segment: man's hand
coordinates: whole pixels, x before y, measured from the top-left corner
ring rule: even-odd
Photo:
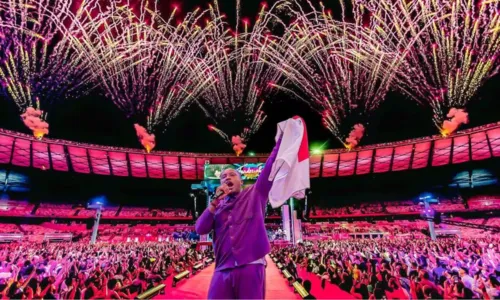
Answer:
[[[220,200],[227,196],[230,192],[230,191],[229,187],[225,184],[221,184],[216,190],[215,194],[220,194],[222,195],[218,197],[217,200]]]
[[[228,186],[224,184],[224,185],[219,186],[216,190],[215,194],[221,194],[220,196],[212,201],[209,206],[209,209],[211,213],[215,213],[216,209],[220,203],[220,201],[226,197],[230,192],[230,190]]]

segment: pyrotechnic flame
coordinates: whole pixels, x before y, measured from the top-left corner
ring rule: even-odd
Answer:
[[[349,135],[346,139],[344,145],[349,151],[358,146],[365,133],[365,128],[363,124],[355,124]]]
[[[441,129],[440,132],[443,137],[447,137],[452,134],[463,124],[468,124],[469,121],[468,114],[464,109],[451,108],[447,115],[445,116],[449,119],[444,121]]]
[[[135,128],[138,139],[145,149],[147,153],[149,153],[154,149],[156,145],[155,136],[154,134],[150,134],[144,127],[138,124],[134,124],[134,128]]]
[[[233,149],[238,157],[239,156],[243,153],[244,149],[248,146],[245,144],[245,140],[243,139],[239,136],[233,136],[231,140],[231,141],[233,145]]]
[[[450,134],[451,133],[447,131],[449,130],[443,129],[441,129],[440,134],[441,132],[441,136],[445,138],[449,136]]]
[[[49,124],[45,120],[44,112],[37,108],[32,107],[28,107],[25,112],[21,116],[21,117],[25,126],[32,130],[34,136],[40,141],[44,136],[49,134]]]

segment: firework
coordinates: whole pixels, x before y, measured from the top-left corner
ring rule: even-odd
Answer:
[[[22,118],[26,125],[33,131],[37,138],[41,138],[48,133],[47,114],[53,104],[61,100],[81,95],[91,81],[91,76],[83,56],[71,47],[71,37],[69,33],[74,26],[78,26],[77,21],[71,11],[71,1],[63,0],[37,0],[31,1],[12,0],[0,2],[0,74],[1,88],[6,96],[16,103],[22,113]]]
[[[361,7],[355,7],[352,12],[353,22],[347,22],[345,4],[341,2],[343,9],[342,21],[336,21],[323,5],[319,11],[308,1],[309,7],[302,7],[297,1],[283,1],[277,6],[291,17],[292,21],[279,41],[275,43],[274,50],[267,51],[266,61],[281,71],[290,85],[275,86],[307,102],[322,116],[324,126],[328,129],[349,149],[355,147],[361,138],[359,132],[364,133],[364,127],[361,123],[354,128],[356,139],[355,143],[350,135],[345,132],[350,120],[351,126],[360,122],[366,122],[366,118],[383,100],[393,81],[400,59],[380,42],[376,33],[370,29],[372,25],[364,20],[364,16],[367,12]],[[355,130],[362,127],[363,131]]]
[[[134,120],[138,137],[147,137],[147,139],[140,138],[142,145],[146,140],[148,146],[144,146],[149,153],[155,144],[153,132],[161,128],[165,129],[169,122],[191,103],[207,85],[205,81],[201,81],[194,85],[191,79],[196,72],[201,72],[198,53],[203,41],[204,29],[196,25],[203,14],[196,11],[187,15],[184,21],[175,26],[171,24],[174,19],[175,9],[168,20],[161,19],[155,7],[149,8],[145,0],[138,10],[132,10],[128,4],[124,5],[114,2],[104,10],[97,6],[90,7],[84,14],[90,19],[85,22],[82,33],[83,41],[78,43],[80,48],[92,57],[94,68],[101,78],[101,85],[112,100],[128,117]],[[97,14],[102,22],[96,22],[90,18]]]
[[[263,6],[257,20],[252,29],[248,20],[243,20],[241,32],[238,25],[235,31],[231,30],[219,12],[217,0],[214,5],[210,7],[211,19],[209,23],[210,32],[206,35],[204,58],[205,72],[199,73],[196,80],[203,81],[209,78],[211,83],[205,93],[202,94],[198,103],[207,116],[217,124],[208,128],[219,134],[233,149],[237,155],[241,154],[250,138],[258,131],[266,119],[266,115],[262,109],[267,96],[273,91],[272,84],[279,81],[280,75],[278,71],[262,62],[262,57],[270,43],[269,26],[269,20]],[[238,11],[238,20],[240,19]]]
[[[457,126],[444,126],[447,118],[453,118],[456,111],[462,111],[484,82],[499,71],[498,56],[500,49],[500,33],[498,29],[500,25],[499,0],[482,1],[464,0],[444,1],[446,0],[398,1],[377,0],[365,3],[372,11],[378,32],[384,36],[384,42],[405,57],[398,78],[397,87],[420,103],[427,104],[433,108],[434,122],[444,136],[448,135],[457,129]]]

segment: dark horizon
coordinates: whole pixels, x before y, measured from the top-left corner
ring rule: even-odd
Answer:
[[[443,167],[434,167],[417,170],[340,177],[311,179],[311,191],[310,205],[329,206],[340,206],[355,203],[368,202],[413,200],[423,193],[431,193],[445,197],[454,197],[457,193],[472,194],[486,191],[496,194],[500,192],[498,179],[500,159],[493,159]],[[24,200],[34,202],[46,202],[84,205],[94,197],[105,197],[108,204],[138,206],[163,207],[184,207],[192,203],[190,196],[191,185],[200,181],[151,179],[143,178],[90,175],[23,168],[10,167],[8,172],[10,177],[7,190],[11,200]],[[0,168],[0,178],[4,178],[6,169]],[[4,188],[2,180],[0,191]]]

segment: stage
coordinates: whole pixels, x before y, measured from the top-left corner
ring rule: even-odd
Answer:
[[[186,280],[180,281],[174,289],[172,286],[172,275],[167,279],[166,284],[167,285],[165,295],[159,295],[154,298],[157,299],[206,299],[215,264],[213,264],[208,267],[197,274]],[[279,270],[269,257],[266,257],[267,262],[266,275],[266,299],[300,299],[299,295],[294,293],[292,288],[281,274]]]

